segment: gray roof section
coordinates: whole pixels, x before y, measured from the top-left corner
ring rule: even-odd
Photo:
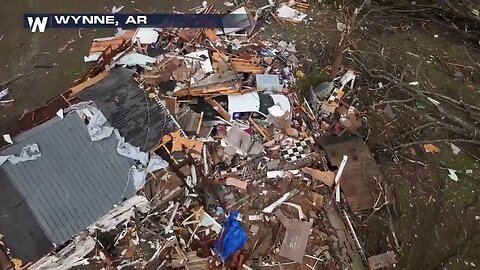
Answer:
[[[9,249],[13,258],[18,258],[25,262],[36,261],[50,252],[53,248],[52,243],[45,234],[22,195],[19,192],[0,166],[0,233],[4,235],[1,241],[3,241]]]
[[[121,202],[128,177],[129,170],[134,161],[120,155],[116,151],[118,140],[114,135],[97,142],[92,142],[88,134],[87,128],[76,112],[65,115],[63,121],[56,117],[45,123],[14,138],[15,144],[0,151],[0,155],[14,154],[18,155],[26,144],[38,143],[42,155],[37,160],[22,162],[14,165],[7,161],[2,165],[3,169],[27,202],[39,224],[53,243],[61,244],[97,220],[113,208],[113,205]],[[131,180],[127,187],[125,197],[132,197],[135,191]]]
[[[135,146],[139,147],[143,151],[151,150],[157,144],[163,136],[180,129],[177,123],[168,110],[158,104],[155,100],[148,97],[146,92],[140,88],[137,81],[132,77],[135,72],[124,68],[116,68],[111,70],[108,76],[99,82],[81,92],[78,96],[84,101],[94,101],[97,106],[107,119],[110,125],[119,131],[126,141]]]

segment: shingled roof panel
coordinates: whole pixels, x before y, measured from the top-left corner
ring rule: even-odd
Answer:
[[[133,165],[134,161],[118,154],[116,150],[118,140],[115,135],[97,142],[92,142],[88,134],[87,127],[77,113],[70,113],[62,120],[56,117],[41,125],[14,138],[15,144],[0,151],[0,155],[18,155],[26,145],[36,143],[40,147],[41,156],[36,160],[13,164],[8,161],[1,166],[8,177],[20,192],[48,237],[53,243],[61,244],[94,222],[122,201],[124,190],[127,198],[133,196],[135,191],[131,181],[127,185],[129,169]]]
[[[163,136],[180,129],[177,123],[168,111],[162,106],[157,103],[155,99],[149,98],[147,94],[132,77],[134,72],[130,70],[122,68],[114,68],[105,79],[86,89],[79,94],[80,99],[84,101],[94,101],[98,107],[106,117],[111,126],[119,130],[120,134],[132,145],[140,147],[142,151],[147,151],[153,148]]]

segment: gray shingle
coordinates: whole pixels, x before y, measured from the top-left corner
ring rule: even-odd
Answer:
[[[36,261],[52,250],[53,246],[51,242],[47,237],[44,231],[40,226],[34,216],[31,210],[17,189],[10,180],[1,167],[0,168],[0,231],[4,236],[2,240],[10,250],[12,257],[21,259],[23,261]]]
[[[38,143],[42,157],[34,161],[28,161],[14,165],[9,162],[3,163],[2,168],[25,199],[39,223],[52,242],[61,244],[108,212],[114,205],[121,202],[124,189],[127,182],[129,169],[135,161],[119,155],[116,151],[118,141],[114,135],[97,142],[92,142],[88,134],[87,127],[76,113],[69,113],[62,121],[57,117],[45,123],[14,138],[15,144],[0,151],[0,155],[19,154],[26,144]],[[133,185],[129,183],[125,197],[131,197],[135,193]]]
[[[164,135],[180,129],[168,110],[157,104],[155,100],[148,98],[145,92],[132,77],[134,72],[124,68],[116,68],[111,70],[108,76],[94,85],[82,91],[79,96],[82,101],[93,101],[107,118],[110,125],[118,130],[125,140],[131,144],[140,147],[142,151],[147,151],[154,147]]]

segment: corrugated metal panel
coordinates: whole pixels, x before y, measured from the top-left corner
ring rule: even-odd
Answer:
[[[42,157],[34,161],[28,161],[14,165],[7,161],[2,167],[24,197],[36,218],[52,242],[59,244],[69,239],[74,235],[85,228],[106,213],[122,200],[122,195],[126,186],[129,170],[134,161],[120,155],[116,151],[118,141],[114,135],[97,142],[92,142],[88,134],[86,126],[76,113],[70,113],[62,120],[56,117],[44,124],[14,138],[15,144],[1,151],[0,155],[14,154],[18,155],[26,144],[38,143]],[[134,186],[129,182],[125,196],[129,197],[134,195]]]

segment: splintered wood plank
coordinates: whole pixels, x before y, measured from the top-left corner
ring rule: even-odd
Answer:
[[[310,7],[311,6],[307,3],[295,3],[294,8],[304,13],[307,13],[309,11]]]
[[[226,63],[228,62],[228,58],[225,54],[218,51],[219,52],[215,51],[217,52],[212,52],[212,56],[211,58],[213,62],[226,62]]]
[[[205,29],[205,34],[206,36],[210,41],[214,42],[218,40],[218,38],[214,30],[212,29]]]
[[[106,50],[110,45],[111,49],[115,49],[119,47],[124,41],[132,39],[135,33],[135,31],[131,30],[127,30],[124,35],[118,37],[114,37],[110,39],[104,39],[100,38],[100,39],[93,40],[90,50],[90,54],[97,52],[102,52]]]
[[[175,119],[176,118],[177,110],[177,98],[173,97],[163,97],[165,101],[165,106],[172,115]]]
[[[103,79],[108,76],[109,72],[107,71],[105,71],[100,73],[94,77],[87,80],[69,89],[71,90],[72,95],[74,95],[95,84]]]
[[[250,117],[248,120],[249,122],[256,131],[260,133],[265,140],[269,140],[270,138],[270,137],[267,133],[265,129],[258,124]]]
[[[216,100],[209,98],[208,98],[204,100],[215,109],[222,117],[223,118],[228,121],[230,120],[230,115]]]
[[[197,35],[196,30],[192,29],[185,29],[187,30],[183,30],[177,33],[178,37],[182,38],[183,40],[188,41],[192,40]]]
[[[233,92],[238,92],[241,90],[235,85],[219,85],[215,86],[211,86],[199,88],[188,88],[182,89],[173,93],[173,96],[177,97],[188,96],[209,96],[215,94],[222,94],[226,92],[230,93]]]
[[[200,132],[202,126],[203,120],[204,112],[202,111],[199,116],[198,119],[198,125],[196,131],[197,136]]]
[[[217,96],[231,95],[240,94],[242,94],[246,91],[240,90],[234,89],[236,90],[227,90],[216,93],[213,94]],[[208,94],[208,95],[210,98],[212,94]]]
[[[306,109],[304,105],[301,105],[300,108],[304,114],[306,114],[310,119],[310,120],[314,121],[316,120],[314,115],[311,114],[310,110],[307,109],[307,107]]]
[[[264,69],[261,67],[260,67],[254,63],[251,63],[247,61],[243,60],[240,61],[236,59],[235,61],[233,60],[230,62],[231,66],[234,71],[239,72],[249,73],[260,74],[264,73]]]

